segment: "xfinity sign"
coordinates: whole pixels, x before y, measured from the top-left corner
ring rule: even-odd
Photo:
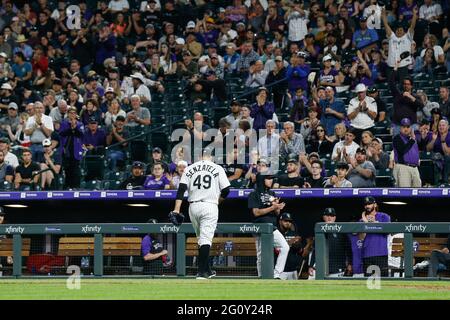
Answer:
[[[10,226],[6,228],[5,231],[8,234],[17,233],[15,234],[19,233],[22,234],[25,228],[20,226],[15,227],[11,226]]]
[[[321,226],[321,230],[324,232],[340,232],[341,228],[342,230],[342,225],[332,224],[325,224]]]
[[[92,226],[87,225],[82,227],[82,232],[85,233],[100,233],[100,232],[102,228],[103,227],[97,226],[98,225]]]
[[[250,226],[245,225],[240,227],[240,232],[244,233],[249,232],[257,233],[259,230],[261,228],[254,225]]]
[[[427,228],[427,226],[421,224],[417,225],[410,224],[410,225],[405,226],[405,231],[408,232],[420,232],[424,233]]]
[[[180,228],[176,226],[170,225],[172,226],[165,225],[160,227],[160,231],[163,233],[169,232],[173,232],[178,233],[178,232]]]

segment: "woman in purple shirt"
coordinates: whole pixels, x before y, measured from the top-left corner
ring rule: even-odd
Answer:
[[[443,169],[442,172],[441,182],[447,183],[450,173],[450,141],[449,122],[445,119],[441,119],[438,124],[438,132],[432,134],[432,140],[428,143],[427,147],[427,151],[441,154],[441,159],[434,159],[435,165]]]
[[[147,177],[144,183],[144,189],[151,190],[165,190],[170,189],[171,185],[171,183],[169,179],[164,175],[164,171],[163,166],[159,163],[155,163],[152,168],[151,173],[152,171],[152,175],[148,176]]]
[[[372,274],[367,272],[367,268],[372,265],[375,265],[379,267],[381,272],[381,276],[386,277],[388,276],[388,256],[387,233],[360,233],[359,237],[363,242],[362,252],[363,264],[363,269],[367,277]],[[369,196],[364,199],[365,210],[362,214],[362,219],[359,221],[366,223],[388,223],[392,221],[390,217],[387,213],[378,212],[378,206],[374,197]]]

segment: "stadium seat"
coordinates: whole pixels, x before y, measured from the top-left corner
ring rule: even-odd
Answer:
[[[105,174],[105,179],[108,180],[122,180],[124,179],[126,175],[125,172],[119,171],[110,171]]]
[[[82,160],[84,172],[85,179],[88,180],[102,179],[104,174],[107,163],[104,156],[94,155],[90,156],[85,156],[83,160]]]
[[[393,187],[394,185],[394,179],[392,175],[392,170],[388,168],[383,170],[384,169],[377,170],[376,175],[376,187]]]
[[[120,186],[123,180],[104,180],[102,184],[102,189],[105,190],[119,190],[120,188]]]
[[[100,180],[90,180],[88,181],[82,181],[81,184],[81,189],[88,190],[101,190],[102,188],[103,182]]]
[[[389,142],[385,142],[383,145],[383,150],[386,152],[391,152],[393,149],[393,144]]]
[[[420,162],[419,171],[423,186],[424,185],[429,185],[434,186],[437,182],[438,178],[436,177],[437,173],[436,171],[435,173],[434,163],[432,159],[432,153],[430,152],[421,152],[420,155]]]
[[[10,191],[14,190],[14,185],[11,183],[6,181],[2,181],[4,182],[0,183],[0,190],[3,191]]]

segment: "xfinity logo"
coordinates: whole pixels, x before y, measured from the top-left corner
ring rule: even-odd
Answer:
[[[405,231],[408,232],[425,232],[427,226],[423,225],[415,225],[412,224],[405,226]]]
[[[23,227],[19,227],[21,226],[15,227],[10,226],[4,230],[8,234],[14,233],[18,233],[22,234],[25,228]]]
[[[331,232],[329,231],[336,232],[340,232],[340,231],[342,227],[341,225],[333,224],[326,224],[321,226],[321,230],[324,232]]]
[[[245,225],[240,227],[240,232],[244,233],[245,232],[252,232],[257,233],[259,230],[261,228],[254,225],[250,226]]]
[[[85,233],[91,232],[100,233],[100,232],[102,228],[103,227],[96,226],[98,225],[92,226],[87,225],[83,227],[82,228],[82,232]]]
[[[173,232],[177,233],[179,231],[179,227],[175,226],[171,225],[173,226],[163,225],[165,226],[160,227],[160,231],[163,233],[169,232]]]

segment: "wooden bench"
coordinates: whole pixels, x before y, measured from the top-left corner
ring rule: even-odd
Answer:
[[[210,256],[220,256],[222,252],[224,256],[240,256],[238,257],[256,256],[256,245],[254,237],[214,237],[212,245],[210,251]],[[186,243],[186,256],[192,257],[194,256],[198,256],[198,241],[196,237],[188,237]],[[225,250],[225,246],[227,242],[231,242],[232,250]]]
[[[13,239],[11,238],[3,238],[5,239],[0,239],[0,257],[4,257],[13,256]],[[29,238],[23,238],[22,241],[22,250],[21,255],[24,257],[28,257],[30,254],[30,247],[31,239]]]
[[[414,259],[413,263],[414,265],[418,262],[417,259],[421,261],[430,258],[432,251],[436,249],[441,249],[447,246],[447,238],[413,238],[413,245],[417,247],[414,252]],[[401,257],[401,267],[398,269],[393,269],[393,271],[398,271],[403,272],[404,248],[404,243],[402,238],[394,238],[392,246],[392,257]],[[427,269],[419,269],[415,271],[415,276],[427,276]],[[448,277],[450,275],[448,270],[440,274]]]
[[[418,244],[417,250],[413,253],[415,258],[430,258],[431,252],[435,249],[441,249],[447,246],[447,238],[414,238],[412,242]],[[403,257],[404,255],[403,238],[394,238],[392,248],[392,257]]]
[[[141,245],[142,239],[139,237],[103,237],[103,256],[141,256]],[[58,255],[63,256],[94,256],[94,237],[63,237],[59,239]]]

